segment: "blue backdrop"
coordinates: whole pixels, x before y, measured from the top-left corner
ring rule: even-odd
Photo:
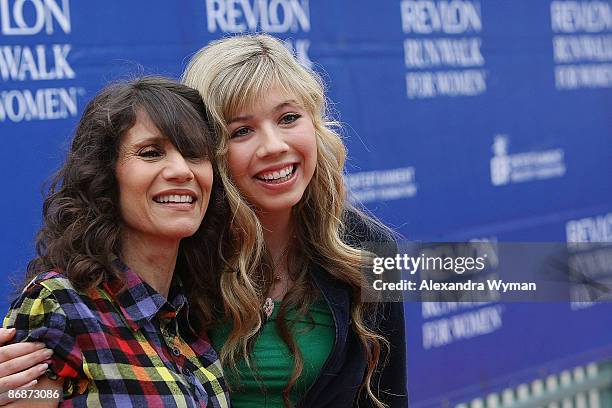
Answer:
[[[108,81],[127,73],[159,73],[178,78],[191,54],[212,39],[241,31],[266,31],[284,39],[302,61],[324,75],[337,116],[342,121],[350,156],[346,178],[354,197],[409,239],[435,240],[546,241],[612,241],[612,5],[611,1],[489,0],[318,1],[298,0],[191,0],[174,3],[158,0],[94,3],[69,0],[0,0],[0,132],[3,156],[0,162],[6,197],[2,201],[0,267],[7,277],[0,306],[6,310],[11,278],[18,279],[33,252],[32,241],[40,222],[41,184],[62,161],[68,139],[86,102]],[[437,309],[433,314],[418,304],[406,305],[411,399],[415,406],[440,406],[442,400],[459,401],[575,364],[610,358],[612,342],[610,306],[568,302],[553,304],[489,304]]]

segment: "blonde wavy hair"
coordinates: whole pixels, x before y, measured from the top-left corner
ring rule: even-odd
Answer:
[[[208,108],[221,142],[217,151],[220,174],[232,215],[226,232],[219,243],[219,255],[225,267],[219,275],[219,295],[223,302],[217,307],[234,326],[220,352],[221,359],[226,367],[235,369],[237,360],[243,357],[250,368],[249,350],[264,321],[260,308],[273,281],[273,269],[270,255],[265,247],[262,226],[253,208],[245,199],[232,181],[227,162],[229,134],[226,121],[242,109],[255,105],[259,97],[275,87],[295,98],[310,115],[315,129],[317,145],[317,160],[315,172],[301,200],[292,210],[295,236],[288,253],[289,271],[295,283],[283,300],[277,321],[279,333],[294,356],[293,372],[283,392],[285,406],[291,407],[289,395],[303,369],[303,358],[284,318],[285,311],[292,307],[304,314],[318,295],[308,271],[316,264],[335,278],[347,284],[351,290],[351,327],[359,337],[367,362],[367,371],[361,387],[378,407],[385,407],[372,390],[372,378],[383,348],[388,346],[386,339],[367,327],[365,322],[367,305],[361,300],[365,284],[361,269],[364,264],[364,252],[343,243],[342,236],[344,230],[343,216],[347,206],[342,172],[346,156],[346,149],[338,133],[334,131],[338,124],[328,118],[323,82],[316,73],[300,65],[280,40],[265,34],[234,36],[215,41],[203,48],[192,57],[182,78],[185,84],[198,90]]]

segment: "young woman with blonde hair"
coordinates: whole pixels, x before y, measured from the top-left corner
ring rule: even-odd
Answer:
[[[346,150],[335,128],[337,124],[328,119],[324,87],[319,76],[301,65],[279,40],[265,34],[237,36],[214,41],[193,56],[182,78],[185,84],[198,90],[210,111],[220,139],[217,154],[221,176],[232,217],[220,238],[219,249],[222,266],[218,272],[218,293],[205,297],[219,301],[209,305],[210,314],[225,317],[209,330],[214,346],[219,352],[232,388],[233,407],[277,406],[329,407],[361,406],[407,406],[404,328],[402,303],[368,304],[362,301],[365,282],[361,268],[367,256],[359,247],[363,241],[393,241],[389,234],[375,222],[354,209],[346,202],[343,174]]]

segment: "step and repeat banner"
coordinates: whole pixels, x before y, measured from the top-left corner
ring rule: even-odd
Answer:
[[[0,131],[5,198],[1,204],[0,267],[6,277],[0,307],[5,310],[12,292],[33,252],[33,238],[40,224],[43,183],[62,161],[75,125],[87,101],[109,80],[152,72],[178,78],[191,54],[211,40],[236,33],[264,31],[282,38],[304,64],[323,74],[336,116],[343,124],[349,156],[346,179],[353,197],[409,240],[450,241],[487,241],[612,242],[612,2],[608,0],[387,0],[383,2],[295,0],[192,0],[173,3],[160,0],[107,1],[102,4],[69,0],[0,0]],[[410,400],[417,407],[447,406],[579,364],[601,361],[612,357],[612,305],[571,301],[532,304],[478,303],[406,303]]]

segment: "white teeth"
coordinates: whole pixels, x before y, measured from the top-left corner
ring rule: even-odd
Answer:
[[[293,174],[294,169],[294,165],[290,165],[285,168],[278,171],[276,171],[264,174],[257,176],[257,178],[262,179],[268,181],[285,181],[281,179],[283,179]]]
[[[154,201],[161,203],[191,203],[195,200],[192,196],[188,195],[163,195],[165,196],[160,196],[155,198]]]

